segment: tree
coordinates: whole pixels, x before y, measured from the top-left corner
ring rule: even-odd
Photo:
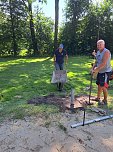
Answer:
[[[39,50],[38,52],[38,46],[35,32],[35,28],[33,16],[32,3],[36,1],[36,0],[35,1],[31,0],[27,0],[27,6],[24,0],[22,0],[24,3],[28,11],[29,16],[30,30],[31,34],[32,44],[34,52],[34,54],[33,52],[34,56],[38,55]],[[43,2],[41,3],[45,2],[46,4],[46,0],[38,0],[38,2]]]
[[[2,42],[0,45],[0,53],[3,54],[14,55],[14,56],[18,55],[21,49],[27,49],[31,52],[31,49],[34,49],[33,53],[34,55],[38,54],[38,49],[37,44],[36,33],[35,35],[36,28],[34,22],[34,15],[32,11],[32,5],[33,1],[27,0],[17,0],[19,1],[13,0],[2,0],[0,4],[1,6],[0,14],[2,17],[0,24],[0,39]],[[44,0],[40,2],[47,2]]]
[[[3,36],[3,39],[6,38],[7,35],[11,44],[11,46],[10,50],[13,54],[15,57],[18,53],[19,49],[18,42],[18,40],[20,36],[21,27],[20,29],[19,27],[20,25],[22,20],[25,19],[26,15],[25,11],[23,11],[24,7],[21,0],[15,1],[17,0],[2,0],[1,3],[1,11],[4,15],[4,21],[2,25],[1,24],[2,28],[3,29],[4,27],[8,29],[4,29],[7,30],[8,34],[3,30],[2,31],[0,32],[7,34]],[[2,40],[2,37],[1,38]]]
[[[111,1],[107,0],[102,1],[104,2],[94,5],[95,4],[91,4],[89,12],[85,18],[87,18],[87,23],[85,27],[85,29],[87,37],[89,37],[88,42],[88,46],[90,46],[90,50],[94,49],[96,42],[99,39],[104,39],[106,43],[106,45],[112,52],[113,47],[112,43],[113,39],[113,33],[111,29],[113,28],[113,13],[111,5]]]
[[[32,6],[32,2],[29,0],[28,1],[28,7],[30,19],[30,29],[31,33],[32,43],[34,51],[34,55],[35,57],[38,53],[38,49],[37,42],[35,34],[34,24],[33,19]]]
[[[14,8],[13,1],[11,0],[9,0],[10,16],[11,20],[11,28],[12,32],[13,46],[14,56],[18,56],[17,55],[18,48],[16,38],[15,28],[14,24],[15,24],[13,12]]]
[[[113,49],[113,42],[112,44],[113,38],[113,9],[111,0],[105,0],[102,2],[95,4],[93,2],[84,0],[69,0],[65,9],[65,12],[66,20],[60,31],[59,35],[60,39],[62,39],[65,46],[68,51],[68,53],[73,55],[77,54],[91,54],[92,50],[95,49],[97,40],[100,39],[104,39],[106,42],[106,47],[112,51]]]
[[[60,39],[62,39],[64,44],[68,50],[70,54],[78,54],[79,52],[79,46],[81,42],[79,43],[78,44],[79,34],[81,35],[79,30],[80,26],[80,22],[87,13],[89,5],[89,0],[68,0],[66,5],[65,12],[66,21],[64,25],[63,24],[64,30],[62,28],[63,35],[61,32],[60,37]],[[68,44],[68,48],[67,46]]]
[[[36,35],[39,48],[39,51],[40,55],[46,54],[44,55],[50,55],[52,54],[53,46],[53,31],[54,23],[52,19],[47,17],[42,13],[38,12],[36,18],[35,16],[36,26]]]
[[[55,0],[55,27],[54,40],[54,51],[58,46],[57,42],[58,40],[58,27],[59,13],[59,0]]]

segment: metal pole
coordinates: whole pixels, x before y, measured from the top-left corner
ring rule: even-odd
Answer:
[[[86,111],[84,107],[84,111],[83,122],[83,127],[85,123],[85,111]]]
[[[113,115],[109,115],[107,116],[106,116],[94,119],[95,120],[91,120],[84,122],[84,125],[87,125],[93,123],[98,122],[109,119],[113,118]],[[80,123],[71,125],[71,128],[75,128],[81,126],[83,126],[83,122]]]

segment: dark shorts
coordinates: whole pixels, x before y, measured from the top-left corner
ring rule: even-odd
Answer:
[[[96,84],[102,86],[103,87],[104,85],[107,89],[109,86],[109,80],[111,73],[112,72],[108,72],[104,73],[98,73],[97,78]]]

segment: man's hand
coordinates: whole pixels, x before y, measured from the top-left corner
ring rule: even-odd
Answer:
[[[99,68],[97,67],[95,67],[92,71],[92,73],[98,73],[99,72]]]
[[[93,56],[96,56],[96,52],[95,49],[92,53]]]

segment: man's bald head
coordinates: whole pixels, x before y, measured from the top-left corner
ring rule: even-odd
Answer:
[[[100,51],[104,51],[103,50],[105,47],[105,41],[103,40],[98,40],[97,43],[97,47]]]
[[[105,41],[101,39],[102,40],[98,40],[97,42],[98,43],[96,44],[101,43],[105,45]]]

